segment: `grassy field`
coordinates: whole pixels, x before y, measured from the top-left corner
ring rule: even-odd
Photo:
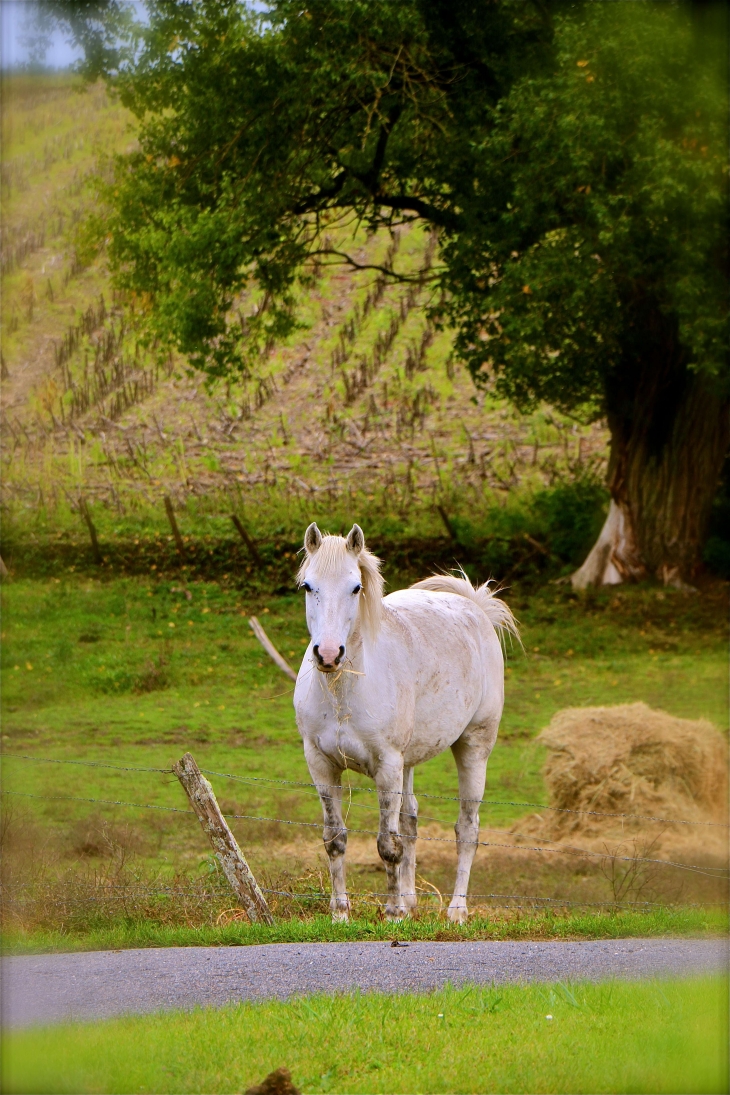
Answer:
[[[197,582],[163,579],[100,581],[70,573],[60,578],[3,585],[3,761],[5,878],[16,887],[12,915],[5,918],[6,939],[21,947],[84,946],[83,938],[163,941],[166,931],[225,941],[232,904],[170,766],[188,749],[209,772],[225,812],[242,816],[231,824],[264,886],[299,893],[298,904],[271,897],[277,913],[315,916],[326,908],[327,870],[319,835],[320,809],[308,777],[291,705],[291,686],[264,654],[247,626],[247,614],[257,613],[277,645],[295,666],[307,641],[301,603],[295,593],[267,597],[241,581]],[[565,706],[643,701],[681,716],[705,716],[720,726],[726,724],[726,660],[720,610],[725,590],[708,588],[701,598],[637,587],[578,598],[559,585],[533,592],[509,595],[522,624],[525,648],[508,654],[507,697],[501,736],[490,763],[481,839],[495,846],[479,850],[472,880],[473,905],[490,919],[484,929],[493,932],[496,910],[506,905],[508,919],[525,906],[535,935],[551,931],[549,922],[533,923],[530,917],[543,901],[612,902],[615,897],[597,858],[585,860],[508,848],[510,827],[547,801],[541,771],[545,751],[534,737]],[[437,911],[453,880],[456,778],[450,753],[419,768],[415,782],[422,812],[419,875],[424,913]],[[373,834],[377,818],[368,781],[350,773],[350,885],[363,899],[362,915],[375,917],[384,885]],[[681,884],[672,870],[624,898],[665,901],[719,900],[719,893],[693,878]],[[630,930],[653,933],[667,928],[649,916]],[[683,930],[699,930],[702,922],[689,919]]]
[[[243,1091],[278,1067],[289,1067],[294,1083],[305,1092],[652,1092],[723,1092],[727,1090],[727,982],[719,978],[684,981],[451,988],[427,995],[309,997],[284,1003],[244,1004],[219,1010],[149,1016],[91,1024],[76,1024],[3,1035],[3,1090],[10,1092]]]

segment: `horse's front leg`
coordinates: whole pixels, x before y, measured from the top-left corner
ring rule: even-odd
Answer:
[[[305,754],[310,774],[318,792],[324,814],[323,840],[329,861],[331,884],[330,910],[334,921],[345,921],[349,919],[350,904],[346,889],[345,860],[347,841],[347,833],[342,813],[341,771],[333,765],[316,747],[305,745]]]
[[[383,765],[375,776],[375,782],[378,793],[380,812],[379,830],[377,840],[377,849],[385,868],[388,887],[388,896],[385,910],[386,918],[390,920],[398,920],[409,914],[402,897],[400,865],[404,854],[404,843],[399,831],[399,824],[403,795],[403,767],[401,758],[400,763],[395,762]]]
[[[471,870],[479,837],[479,809],[485,788],[487,762],[491,748],[486,748],[483,741],[474,742],[462,737],[451,747],[457,766],[459,786],[460,808],[458,820],[455,827],[458,859],[456,880],[452,899],[447,912],[448,919],[456,923],[464,923],[467,919],[467,894]]]
[[[402,800],[399,820],[400,832],[404,847],[403,856],[400,866],[400,880],[401,892],[405,906],[409,909],[413,909],[417,906],[416,883],[416,845],[418,826],[418,802],[413,792],[413,783],[414,769],[408,766],[404,771]]]

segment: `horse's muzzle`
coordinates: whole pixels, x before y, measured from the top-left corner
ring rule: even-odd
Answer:
[[[340,645],[338,653],[333,656],[333,648],[327,649],[323,655],[320,651],[319,645],[314,645],[313,652],[317,661],[317,667],[321,672],[328,673],[334,672],[340,664],[345,653],[345,647]]]

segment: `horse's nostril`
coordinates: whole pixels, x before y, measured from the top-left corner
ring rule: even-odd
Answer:
[[[339,653],[335,655],[334,651],[335,647],[328,647],[326,642],[322,653],[318,644],[313,646],[313,652],[320,666],[326,669],[330,669],[338,665],[344,656],[345,648],[342,644],[339,648]]]

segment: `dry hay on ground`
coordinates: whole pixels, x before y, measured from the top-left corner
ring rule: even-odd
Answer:
[[[553,810],[524,820],[512,830],[523,836],[594,848],[623,840],[665,856],[692,856],[692,862],[719,865],[727,863],[728,750],[726,738],[706,720],[686,720],[636,703],[612,707],[574,708],[558,712],[538,738],[550,751],[543,771]],[[661,818],[667,821],[651,821],[647,818]]]

